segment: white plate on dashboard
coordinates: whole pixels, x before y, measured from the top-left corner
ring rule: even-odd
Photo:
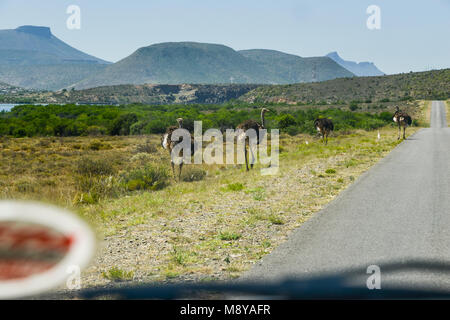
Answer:
[[[0,201],[0,299],[9,299],[25,297],[45,292],[64,283],[74,271],[80,270],[87,265],[93,255],[95,246],[95,237],[90,227],[81,219],[67,210],[56,207],[35,202],[13,201]]]

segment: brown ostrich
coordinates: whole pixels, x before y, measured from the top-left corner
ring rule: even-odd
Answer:
[[[398,141],[400,138],[401,132],[401,128],[403,128],[403,139],[406,139],[406,133],[405,135],[406,128],[412,124],[412,118],[405,112],[400,110],[398,106],[396,106],[396,112],[395,112],[392,120],[398,124]]]
[[[237,134],[238,134],[237,138],[238,142],[242,142],[244,139],[244,153],[246,164],[246,170],[249,171],[248,162],[247,149],[247,145],[252,155],[251,169],[253,168],[255,157],[252,149],[250,145],[249,137],[246,135],[246,131],[251,129],[255,130],[257,139],[256,143],[258,146],[264,137],[264,133],[260,136],[259,130],[265,129],[265,112],[273,112],[266,108],[261,108],[261,124],[254,120],[247,120],[237,126]]]
[[[327,144],[329,135],[334,129],[334,125],[331,119],[323,118],[319,118],[314,121],[314,125],[317,130],[322,136],[322,141],[326,144]]]
[[[172,151],[174,147],[178,144],[182,142],[181,136],[177,141],[172,141],[172,135],[175,130],[184,128],[182,127],[183,119],[181,118],[176,119],[178,126],[171,126],[166,129],[166,133],[161,137],[161,144],[164,149],[168,150],[171,158],[171,165],[174,178],[176,181],[175,170],[175,165],[174,161],[172,157]],[[195,148],[194,139],[191,135],[191,157],[195,152]],[[179,164],[178,182],[180,181],[183,164],[183,160]],[[183,156],[183,153],[181,152],[180,156]]]

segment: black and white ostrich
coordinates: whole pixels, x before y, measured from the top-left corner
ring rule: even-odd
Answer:
[[[171,165],[174,178],[176,180],[175,173],[175,165],[174,161],[172,157],[172,151],[174,147],[178,144],[182,142],[182,137],[175,141],[172,141],[172,135],[175,130],[179,129],[183,129],[182,125],[184,120],[181,118],[177,118],[178,127],[176,126],[171,126],[166,129],[166,133],[162,136],[161,140],[161,144],[164,149],[168,150],[170,155],[171,161]],[[195,148],[194,139],[191,135],[191,157],[195,152]],[[180,181],[183,164],[182,159],[179,164],[179,168],[178,181]],[[183,157],[183,152],[182,150],[180,156]]]
[[[273,111],[266,108],[261,108],[261,124],[254,120],[247,120],[237,126],[237,139],[240,143],[244,142],[244,153],[246,164],[246,170],[249,171],[248,162],[248,156],[247,145],[252,155],[251,169],[253,167],[255,158],[254,153],[250,144],[250,138],[246,135],[246,131],[251,129],[255,130],[257,139],[256,144],[259,145],[264,138],[264,132],[261,133],[261,137],[259,130],[265,129],[265,113]]]
[[[400,140],[401,130],[402,127],[403,129],[403,139],[406,139],[406,133],[405,135],[406,128],[412,124],[412,118],[405,112],[400,110],[398,106],[396,106],[396,112],[395,112],[392,120],[398,124],[398,140]]]
[[[334,129],[334,125],[331,119],[323,118],[319,118],[314,121],[314,125],[316,129],[322,136],[322,141],[326,144],[327,144],[329,135]]]

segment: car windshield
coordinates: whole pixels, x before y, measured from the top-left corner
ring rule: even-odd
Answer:
[[[20,1],[0,0],[1,17],[0,38],[0,299],[116,299],[183,300],[398,299],[449,298],[450,288],[450,82],[449,1],[381,1],[371,4],[355,0],[205,1],[156,0],[114,1]]]

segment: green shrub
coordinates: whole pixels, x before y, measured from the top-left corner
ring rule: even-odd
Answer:
[[[101,126],[97,126],[93,125],[95,126],[90,126],[85,130],[85,134],[90,136],[94,136],[103,135],[107,132],[106,128]]]
[[[228,231],[224,231],[219,234],[219,238],[222,240],[227,241],[238,240],[241,236],[240,234],[233,232]]]
[[[284,222],[282,218],[277,216],[273,214],[271,214],[268,219],[271,223],[276,225],[280,225],[284,224]]]
[[[188,168],[182,170],[181,180],[187,182],[200,181],[204,179],[206,177],[207,173],[205,170],[198,168]]]
[[[288,127],[296,125],[296,121],[294,117],[290,114],[283,114],[277,117],[278,126],[280,129],[284,129]]]
[[[75,197],[73,203],[76,204],[93,204],[97,203],[99,199],[98,197],[99,196],[95,194],[93,195],[89,193],[78,193]]]
[[[160,134],[165,132],[167,127],[167,123],[163,122],[159,120],[154,120],[156,121],[152,121],[145,126],[144,131],[143,133],[148,134]]]
[[[109,143],[105,143],[99,140],[95,139],[90,142],[88,146],[88,149],[97,151],[100,150],[107,150],[112,149],[112,147]]]
[[[138,168],[133,170],[128,173],[122,175],[123,181],[127,190],[131,191],[138,190],[158,190],[163,188],[167,186],[169,178],[168,172],[165,168],[159,167],[155,167],[148,165],[142,168]]]
[[[109,280],[114,281],[121,281],[132,280],[134,276],[134,272],[132,271],[125,271],[119,268],[115,267],[113,267],[107,271],[102,273],[103,277]]]
[[[83,194],[88,194],[96,202],[102,198],[112,197],[116,197],[122,194],[121,180],[113,176],[87,176],[81,175],[76,177],[76,181],[79,188]],[[80,202],[83,203],[83,201]]]
[[[351,111],[356,111],[358,108],[358,104],[355,102],[351,102],[349,107]]]
[[[139,135],[144,133],[144,127],[149,123],[142,121],[138,121],[130,126],[130,134],[133,135]]]
[[[115,171],[112,164],[109,160],[103,159],[95,160],[87,157],[85,158],[81,158],[77,164],[76,172],[81,175],[89,176],[104,175],[113,175]]]
[[[27,136],[27,133],[25,129],[21,128],[16,128],[18,129],[14,129],[13,134],[14,137],[19,138]]]
[[[300,129],[296,126],[290,126],[285,129],[286,133],[290,135],[290,136],[294,136],[298,134],[299,132],[300,134]]]
[[[131,180],[126,183],[126,186],[129,191],[144,190],[145,188],[145,182],[141,180],[137,179],[135,180]]]
[[[152,157],[147,153],[137,153],[137,154],[132,157],[131,157],[130,161],[139,163],[140,165],[144,165],[151,161]]]
[[[110,134],[113,135],[129,135],[131,126],[138,121],[138,116],[134,113],[126,113],[128,114],[123,114],[118,117],[118,118],[114,120],[110,129]]]
[[[137,145],[135,149],[135,152],[138,153],[145,153],[152,154],[157,152],[157,149],[155,145],[150,143],[151,142],[145,142],[147,143]]]
[[[244,185],[241,183],[231,183],[233,184],[228,184],[225,189],[225,191],[240,191],[244,189]]]
[[[16,191],[23,193],[31,193],[35,191],[35,184],[29,181],[20,181],[15,184]]]

